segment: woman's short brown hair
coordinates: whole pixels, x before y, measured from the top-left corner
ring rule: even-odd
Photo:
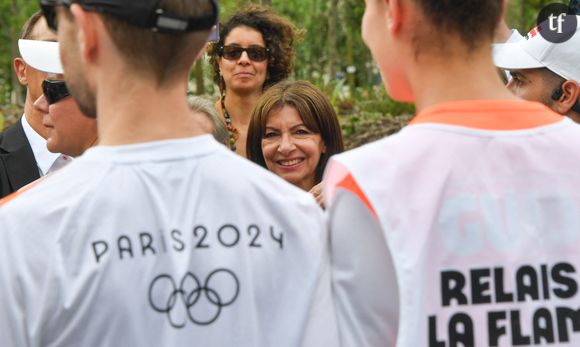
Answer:
[[[342,152],[344,148],[341,130],[335,110],[323,93],[310,83],[305,81],[284,81],[271,87],[262,95],[254,109],[248,130],[247,143],[247,148],[248,159],[266,168],[266,164],[263,155],[261,143],[265,131],[268,116],[274,111],[286,106],[290,106],[296,109],[305,125],[309,130],[320,135],[325,145],[326,150],[321,157],[316,170],[316,180],[318,184],[321,180],[327,163],[332,155]]]
[[[215,43],[210,44],[207,51],[214,71],[214,81],[219,87],[222,94],[225,89],[224,81],[220,75],[219,66],[219,48],[223,46],[226,38],[233,29],[241,26],[245,26],[260,32],[267,46],[270,50],[270,57],[268,63],[268,74],[264,85],[264,89],[287,78],[292,71],[295,55],[293,45],[296,39],[300,38],[302,34],[302,30],[297,29],[291,21],[279,15],[270,7],[258,5],[250,5],[241,9],[237,12],[225,23],[220,25],[219,41]]]

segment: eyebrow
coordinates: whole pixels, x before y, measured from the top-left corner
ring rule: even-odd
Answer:
[[[519,70],[513,70],[509,72],[511,75],[519,78],[520,79],[527,81],[529,81],[529,77],[528,79],[525,74],[524,74]]]
[[[300,124],[296,124],[290,127],[291,130],[302,126],[308,129],[308,127],[303,123],[298,123]],[[278,128],[271,126],[267,126],[267,124],[265,128],[268,129],[278,130],[280,128]]]

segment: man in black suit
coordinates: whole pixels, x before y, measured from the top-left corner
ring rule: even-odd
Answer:
[[[25,62],[23,58],[18,57],[13,60],[14,68],[21,84],[26,85],[27,91],[23,117],[12,126],[0,134],[0,198],[5,196],[17,190],[52,170],[64,159],[61,155],[49,152],[46,147],[46,139],[49,131],[43,124],[43,113],[33,108],[33,104],[42,94],[42,81],[49,77],[47,73],[35,69]],[[34,13],[23,26],[21,38],[27,40],[56,41],[56,35],[48,29],[46,22],[40,13]],[[38,54],[37,58],[42,58],[42,54]]]

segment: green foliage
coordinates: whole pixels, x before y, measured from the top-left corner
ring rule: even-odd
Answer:
[[[298,27],[306,30],[303,40],[296,44],[297,56],[293,78],[309,80],[324,90],[342,117],[355,127],[359,121],[375,116],[395,115],[414,112],[411,106],[397,103],[388,98],[380,84],[380,79],[370,53],[361,39],[361,19],[364,12],[364,1],[360,0],[221,0],[220,4],[222,21],[227,18],[240,7],[249,3],[270,3],[275,10],[291,19]],[[38,7],[38,0],[0,0],[0,106],[12,102],[20,87],[13,75],[12,60],[18,53],[16,44],[22,24]],[[508,24],[524,33],[534,26],[537,15],[542,7],[553,0],[510,0],[506,17]],[[211,81],[211,73],[208,64],[204,64],[204,90],[211,94],[217,92]],[[348,66],[354,73],[347,73]],[[0,112],[0,123],[3,116]]]

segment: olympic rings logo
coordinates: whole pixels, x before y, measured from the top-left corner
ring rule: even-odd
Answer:
[[[161,274],[154,278],[149,287],[148,299],[151,307],[157,312],[166,314],[172,327],[181,329],[186,326],[188,318],[195,325],[206,326],[212,324],[218,319],[223,308],[229,306],[235,302],[238,296],[240,288],[237,276],[230,270],[224,268],[215,270],[209,274],[202,285],[199,279],[191,271],[185,274],[177,286],[176,282],[169,274]]]

